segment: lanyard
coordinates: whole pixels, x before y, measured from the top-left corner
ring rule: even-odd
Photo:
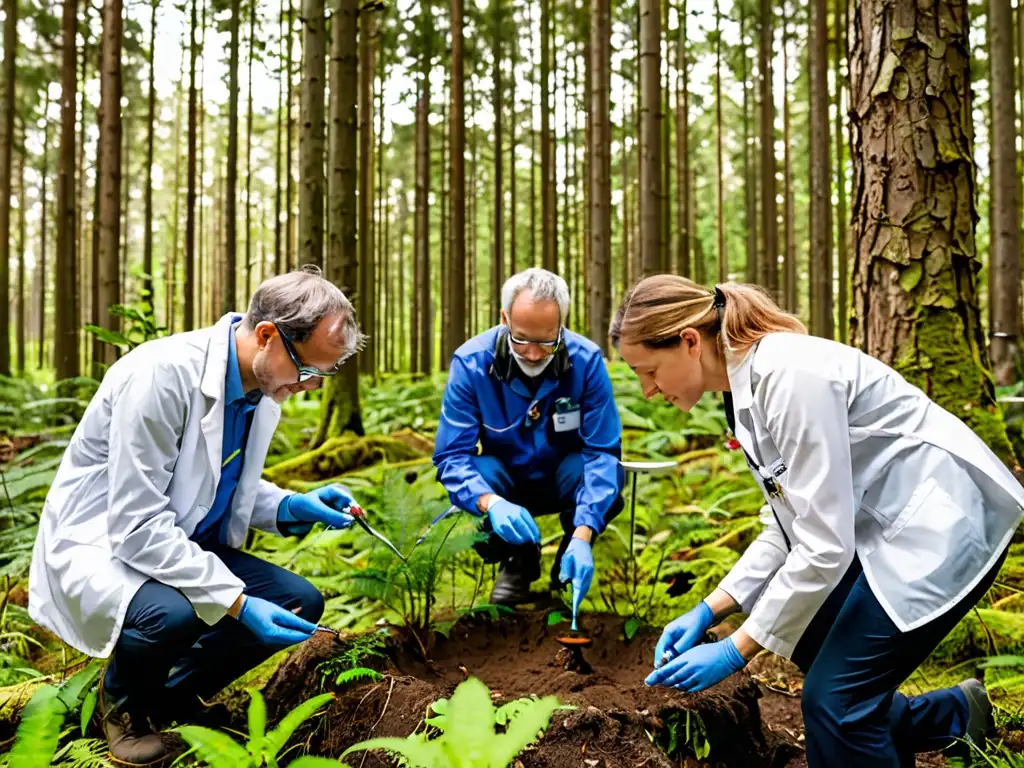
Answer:
[[[779,491],[778,485],[770,472],[766,474],[741,445],[742,450],[749,467],[760,475],[764,486],[770,496],[776,495]],[[727,423],[731,433],[735,436],[735,412],[731,392],[725,391],[723,395]],[[787,549],[791,549],[790,541],[769,498],[769,505],[786,543]]]

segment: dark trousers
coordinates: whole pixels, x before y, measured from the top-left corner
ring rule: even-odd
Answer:
[[[107,700],[144,711],[161,721],[181,720],[198,707],[201,699],[209,699],[228,684],[272,655],[278,648],[265,645],[237,620],[227,615],[212,627],[199,619],[187,598],[177,589],[151,579],[143,585],[130,601],[123,626],[104,679]],[[323,613],[324,601],[317,589],[304,578],[249,554],[222,545],[208,547],[245,583],[244,594],[269,600],[315,623]]]
[[[551,574],[552,585],[557,584],[561,558],[567,548],[575,528],[576,495],[584,480],[584,463],[582,454],[570,453],[565,456],[552,477],[544,481],[523,481],[513,476],[500,460],[492,456],[477,456],[473,458],[476,469],[496,494],[527,509],[534,518],[550,514],[558,514],[564,534],[559,546]],[[538,548],[532,545],[520,546],[511,545],[492,531],[489,518],[483,517],[482,528],[490,537],[474,546],[485,562],[496,563],[514,559],[519,560],[523,575],[532,581],[540,577],[540,561]],[[620,513],[625,503],[620,494],[603,518],[606,525]]]
[[[966,598],[937,619],[909,632],[900,632],[873,594],[856,559],[838,587],[831,593],[797,645],[792,660],[806,673],[802,703],[805,733],[808,768],[835,768],[871,766],[875,768],[913,768],[915,753],[943,749],[965,733],[968,717],[967,699],[956,687],[909,697],[896,690],[987,591],[996,576],[1006,553]]]

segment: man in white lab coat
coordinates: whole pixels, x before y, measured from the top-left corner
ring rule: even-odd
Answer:
[[[676,275],[657,275],[642,280],[627,297],[612,323],[611,338],[639,379],[646,398],[659,394],[681,410],[688,410],[707,392],[723,392],[727,417],[765,499],[764,528],[721,583],[692,610],[669,623],[659,641],[648,684],[671,686],[689,692],[704,690],[740,669],[762,648],[790,659],[806,673],[802,698],[808,768],[913,767],[915,752],[942,749],[962,740],[980,744],[991,723],[991,707],[982,683],[972,678],[949,688],[909,698],[897,689],[992,585],[1023,512],[1024,488],[970,428],[885,364],[851,347],[808,335],[798,319],[781,311],[760,288],[727,282],[710,291]],[[736,633],[718,642],[701,643],[707,629],[733,611],[749,614]]]
[[[179,736],[158,730],[171,721],[187,719],[199,703],[279,649],[310,637],[323,611],[323,599],[309,581],[241,551],[249,527],[286,535],[304,534],[315,522],[346,528],[353,520],[344,510],[354,502],[346,490],[336,484],[305,494],[291,494],[260,478],[282,401],[292,394],[316,388],[362,345],[351,302],[314,267],[267,279],[254,293],[247,315],[227,314],[214,326],[144,343],[110,367],[69,443],[43,509],[31,565],[29,611],[33,619],[85,654],[112,658],[101,681],[98,711],[114,758],[124,764],[163,764],[183,751]]]

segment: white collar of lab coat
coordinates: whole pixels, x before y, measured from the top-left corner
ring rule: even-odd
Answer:
[[[751,372],[756,344],[746,350],[736,353],[726,352],[727,373],[735,411],[748,409],[752,406],[753,394],[751,384]]]
[[[223,316],[211,330],[212,335],[207,349],[206,362],[201,384],[201,392],[210,399],[224,399],[225,385],[229,348],[228,330],[231,324],[242,316],[236,313],[228,313]]]

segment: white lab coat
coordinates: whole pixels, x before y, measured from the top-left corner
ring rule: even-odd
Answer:
[[[720,585],[750,615],[742,627],[763,647],[789,659],[805,628],[857,555],[868,583],[887,614],[902,631],[912,630],[943,614],[965,596],[993,566],[1011,538],[1024,510],[1024,488],[973,431],[886,365],[852,347],[815,337],[788,333],[769,334],[751,351],[729,362],[728,372],[736,419],[735,436],[754,463],[753,471],[763,491],[766,477],[774,478],[783,492],[770,498],[761,512],[765,527]]]
[[[221,619],[243,589],[244,583],[218,558],[188,539],[212,506],[220,476],[229,324],[239,316],[226,315],[213,327],[174,335],[142,344],[110,367],[73,435],[48,494],[40,521],[30,570],[29,613],[34,620],[83,653],[107,658],[118,638],[129,602],[141,585],[151,578],[179,589],[192,604],[199,618],[211,625]],[[241,548],[249,526],[277,533],[277,506],[287,492],[261,479],[267,452],[280,415],[280,407],[265,396],[255,410],[244,456],[244,465],[226,522],[226,544]]]

